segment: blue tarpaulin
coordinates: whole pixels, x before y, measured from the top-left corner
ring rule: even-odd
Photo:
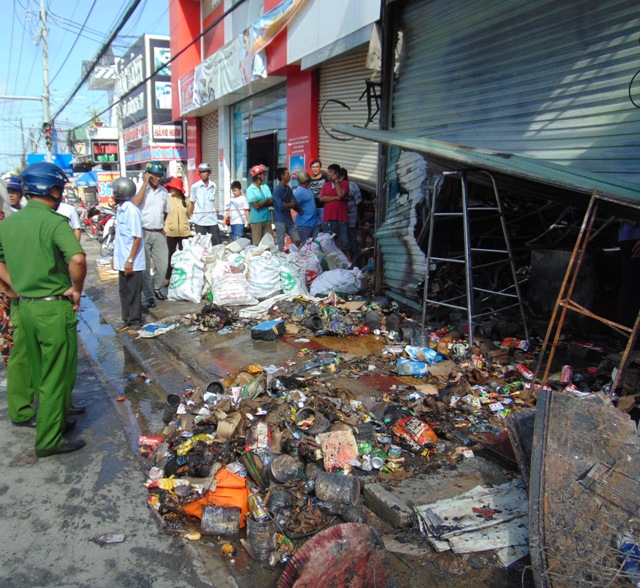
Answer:
[[[97,172],[93,171],[89,171],[79,176],[76,181],[76,185],[81,187],[88,186],[95,187],[98,183],[98,179]]]

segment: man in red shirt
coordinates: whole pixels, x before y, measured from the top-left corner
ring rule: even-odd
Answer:
[[[337,164],[330,164],[327,170],[327,181],[322,187],[320,194],[319,200],[323,205],[323,217],[322,228],[323,232],[327,232],[334,233],[337,237],[337,243],[340,248],[350,260],[349,240],[348,229],[348,206],[349,186],[348,182],[343,179],[340,173],[340,166]]]

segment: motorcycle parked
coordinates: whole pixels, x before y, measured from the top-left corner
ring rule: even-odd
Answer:
[[[104,227],[110,219],[115,217],[115,211],[109,206],[105,204],[99,204],[99,205],[91,207],[82,222],[82,228],[85,234],[91,239],[97,239],[102,242],[104,232]]]
[[[104,225],[102,238],[100,240],[101,247],[100,248],[100,255],[104,257],[111,257],[113,253],[115,237],[116,218],[115,216],[111,216]]]

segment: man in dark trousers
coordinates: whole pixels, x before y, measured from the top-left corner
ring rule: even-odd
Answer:
[[[116,221],[116,234],[114,243],[113,266],[119,273],[119,292],[123,325],[117,330],[136,329],[142,327],[142,313],[141,298],[143,286],[143,273],[145,269],[145,256],[143,242],[143,231],[140,210],[130,200],[136,193],[136,186],[130,178],[120,177],[112,181],[113,196],[117,204]]]
[[[48,162],[40,162],[26,167],[22,173],[23,191],[29,197],[28,205],[0,223],[0,278],[12,287],[19,297],[12,306],[12,320],[14,324],[14,346],[8,364],[8,402],[9,416],[15,426],[32,427],[36,429],[35,452],[39,458],[81,449],[86,443],[80,439],[66,439],[62,434],[75,426],[75,421],[67,418],[71,404],[71,395],[77,375],[77,313],[87,268],[85,254],[65,217],[56,213],[67,178],[60,168]],[[35,392],[38,402],[37,416],[31,404]]]

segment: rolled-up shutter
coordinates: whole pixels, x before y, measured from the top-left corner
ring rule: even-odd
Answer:
[[[201,132],[201,146],[202,162],[208,162],[212,169],[209,179],[217,185],[216,196],[216,202],[217,210],[220,211],[222,204],[222,195],[223,191],[219,184],[219,149],[218,138],[219,134],[218,117],[218,111],[206,115],[202,117]]]
[[[320,118],[327,131],[336,124],[343,123],[365,126],[368,116],[367,95],[361,96],[366,89],[366,80],[371,78],[373,72],[365,67],[367,49],[366,45],[346,55],[339,57],[324,64],[320,70],[319,97]],[[375,189],[377,181],[378,159],[378,144],[357,139],[341,141],[329,135],[321,126],[319,132],[320,158],[324,167],[332,163],[337,163],[348,170],[350,178],[370,189]],[[378,115],[372,124],[373,128],[378,128]],[[342,106],[335,101],[343,102],[348,108]]]

